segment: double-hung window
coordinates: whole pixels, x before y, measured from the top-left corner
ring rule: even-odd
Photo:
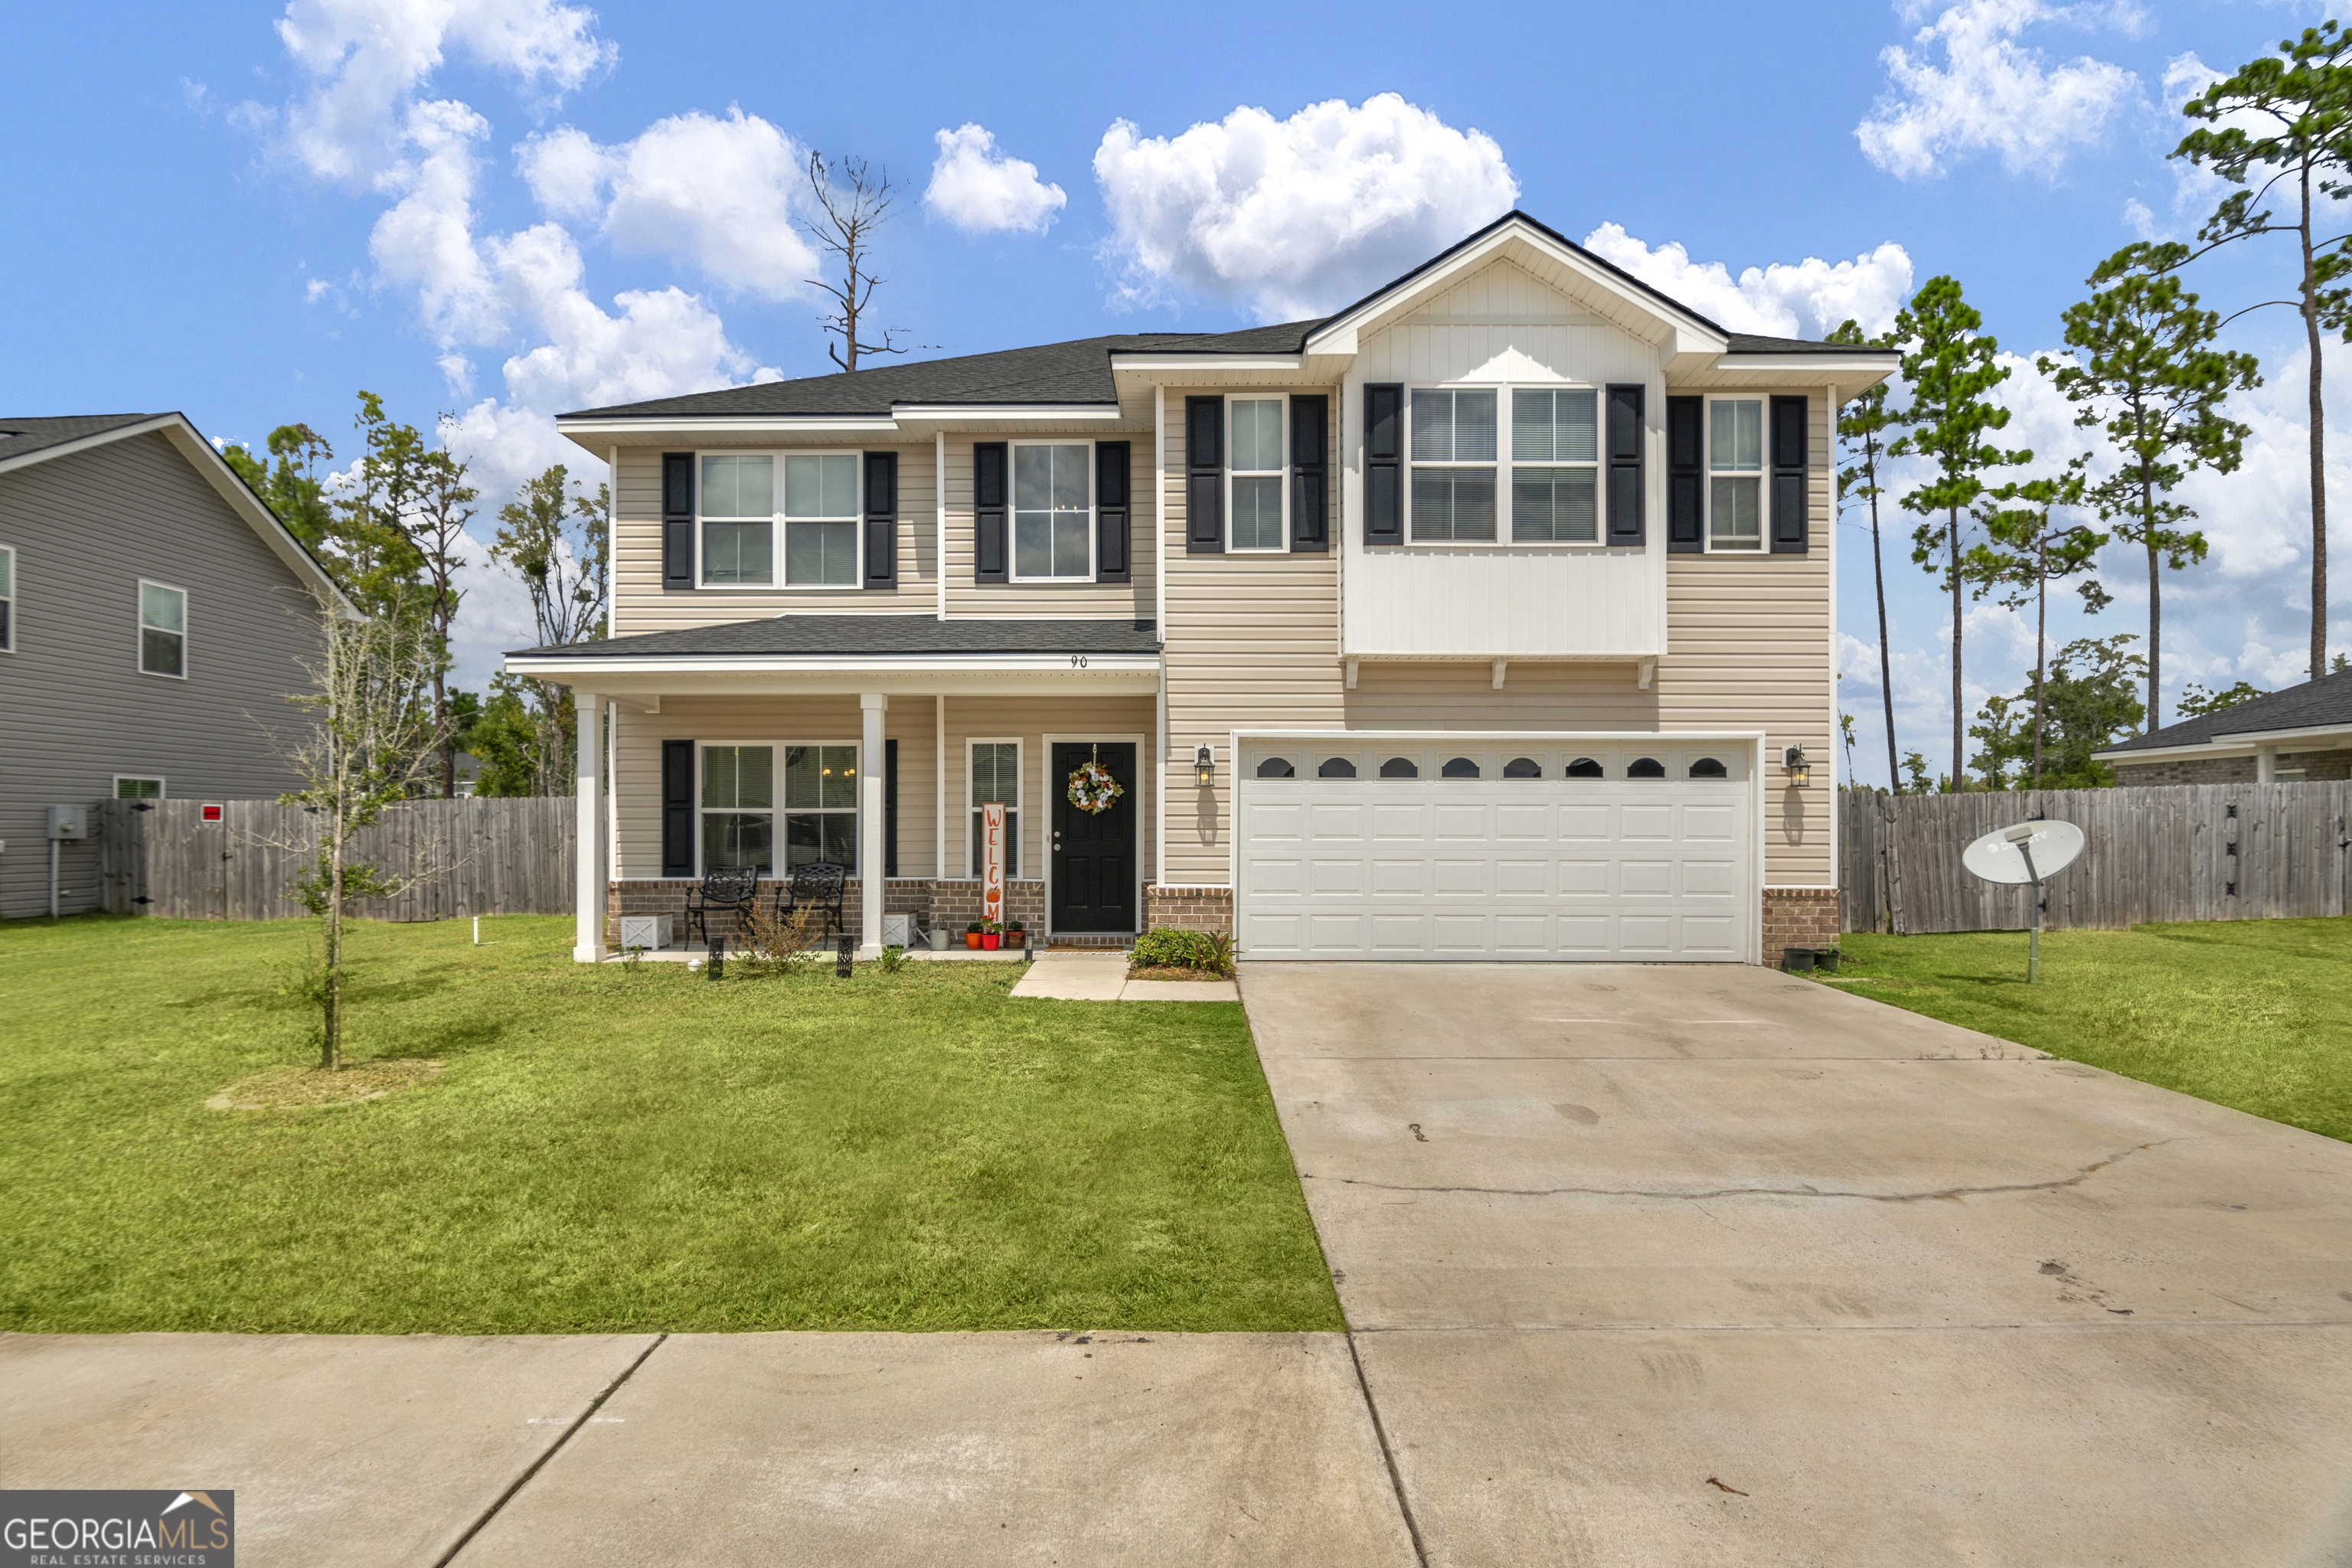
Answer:
[[[1285,511],[1284,399],[1235,398],[1230,401],[1231,436],[1229,550],[1235,551],[1286,549]]]
[[[982,875],[983,814],[982,808],[988,804],[1003,804],[1005,810],[1004,862],[1008,878],[1018,878],[1020,863],[1019,821],[1021,799],[1020,743],[1016,741],[974,741],[969,742],[970,759],[971,856],[967,875],[977,879]]]
[[[700,459],[700,517],[703,584],[713,586],[856,586],[858,582],[859,458],[853,453],[704,455]],[[776,575],[777,534],[782,530],[782,576]]]
[[[786,746],[784,800],[786,862],[792,868],[824,861],[854,871],[856,864],[857,748],[853,744],[807,744]]]
[[[787,585],[856,586],[858,580],[858,458],[850,454],[786,455],[784,458],[784,519]]]
[[[1496,537],[1497,393],[1492,389],[1414,388],[1410,402],[1411,526],[1413,542],[1493,542]]]
[[[724,455],[701,458],[702,580],[706,584],[725,586],[768,585],[773,582],[774,458],[764,455]]]
[[[16,599],[15,585],[15,550],[11,547],[0,546],[0,652],[15,652],[14,633]]]
[[[1597,489],[1597,394],[1592,388],[1516,388],[1511,391],[1510,533],[1514,543],[1596,543],[1599,540]]]
[[[184,678],[187,595],[182,590],[142,580],[139,584],[139,668],[142,672],[174,678]]]
[[[1017,443],[1013,446],[1013,575],[1016,580],[1088,579],[1094,577],[1091,444]]]
[[[773,748],[770,745],[704,745],[701,797],[703,869],[751,865],[764,871],[773,871]]]
[[[1762,549],[1763,450],[1763,402],[1759,399],[1717,398],[1707,404],[1708,508],[1708,549],[1718,551],[1759,551]]]

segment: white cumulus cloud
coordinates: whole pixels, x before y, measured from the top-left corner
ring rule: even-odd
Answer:
[[[1881,52],[1889,88],[1854,132],[1864,154],[1877,167],[1906,180],[1937,175],[1969,154],[1997,153],[2008,171],[2056,174],[2073,146],[2094,142],[2138,90],[2136,75],[2121,67],[2086,56],[2049,67],[2040,51],[2020,41],[2020,35],[2037,23],[2103,19],[2136,29],[2137,11],[2094,13],[2053,6],[2039,0],[1958,0],[1915,35],[1909,47],[1896,44]]]
[[[975,234],[1013,231],[1044,233],[1068,201],[1063,187],[1042,181],[1036,165],[1000,151],[993,134],[980,124],[969,122],[954,130],[942,129],[934,133],[939,153],[922,199],[925,205],[960,229]]]
[[[1890,240],[1852,259],[1832,263],[1818,258],[1747,268],[1735,278],[1724,262],[1695,262],[1680,242],[1665,242],[1654,247],[1611,222],[1594,229],[1582,242],[1587,248],[1665,294],[1732,331],[1783,337],[1822,338],[1849,318],[1872,335],[1887,329],[1912,292],[1913,264],[1905,247]]]
[[[1177,292],[1245,304],[1263,321],[1321,314],[1368,292],[1514,206],[1519,188],[1496,141],[1480,132],[1457,130],[1394,93],[1382,93],[1353,107],[1339,99],[1314,104],[1280,121],[1263,108],[1239,107],[1220,121],[1198,123],[1174,137],[1147,137],[1129,121],[1116,121],[1099,143],[1093,164],[1111,224],[1106,256],[1120,270],[1119,297],[1144,305]]]
[[[546,93],[572,90],[618,58],[615,46],[596,37],[593,11],[548,0],[292,0],[276,27],[288,53],[310,79],[309,89],[285,113],[286,149],[313,174],[341,181],[373,180],[397,161],[400,129],[408,101],[453,51]]]

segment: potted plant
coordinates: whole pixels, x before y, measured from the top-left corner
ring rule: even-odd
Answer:
[[[1016,949],[1024,947],[1025,940],[1025,928],[1024,922],[1016,920],[1006,923],[1003,945],[1008,948]]]
[[[983,950],[995,951],[1000,948],[1002,941],[1002,928],[998,921],[985,920],[982,924],[980,945]]]
[[[982,948],[983,941],[983,921],[975,921],[969,923],[965,935],[967,948],[971,950],[978,950]]]

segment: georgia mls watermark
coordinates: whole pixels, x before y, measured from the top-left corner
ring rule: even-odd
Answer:
[[[0,1490],[0,1568],[235,1568],[234,1493],[229,1490]]]

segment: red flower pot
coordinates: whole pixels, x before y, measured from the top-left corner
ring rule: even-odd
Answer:
[[[1002,939],[999,933],[982,933],[980,938],[980,944],[983,950],[993,951],[1000,949]]]

